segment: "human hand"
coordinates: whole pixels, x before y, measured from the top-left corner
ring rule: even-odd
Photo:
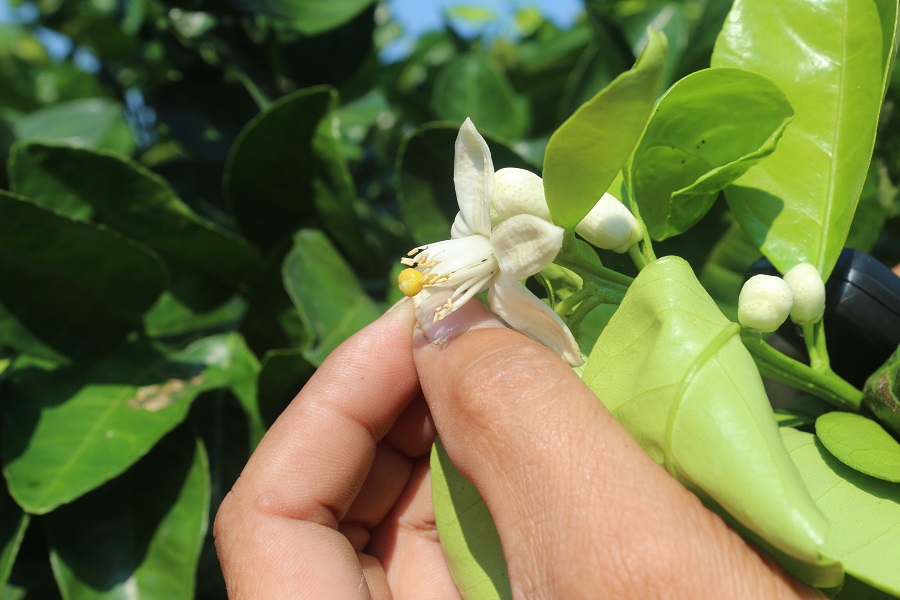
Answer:
[[[502,326],[478,302],[470,302],[428,332],[432,344],[418,327],[414,338],[412,309],[407,301],[337,348],[264,438],[217,514],[216,540],[231,598],[457,598],[435,531],[427,458],[436,427],[453,462],[479,489],[494,518],[504,549],[514,596],[524,598],[708,598],[815,598],[819,593],[800,584],[750,546],[671,477],[639,447],[567,365],[547,349]]]

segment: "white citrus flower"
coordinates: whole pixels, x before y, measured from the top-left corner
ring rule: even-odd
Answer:
[[[480,292],[487,290],[491,310],[511,327],[552,349],[573,366],[583,364],[581,353],[571,333],[561,319],[519,281],[538,272],[552,262],[561,247],[564,230],[533,214],[518,214],[505,219],[492,228],[490,210],[495,185],[493,165],[489,148],[470,120],[466,119],[459,131],[455,147],[454,181],[459,210],[451,230],[451,239],[414,248],[402,262],[410,267],[399,274],[400,291],[416,300],[418,320],[441,320]]]
[[[808,263],[802,263],[795,266],[784,275],[784,279],[790,287],[794,298],[793,308],[790,313],[792,320],[796,323],[802,325],[816,323],[822,318],[825,306],[825,286],[819,271],[812,265]]]
[[[793,304],[793,295],[787,283],[780,277],[765,275],[755,275],[745,282],[739,294],[738,309],[738,320],[744,326],[766,332],[775,332],[787,318]]]

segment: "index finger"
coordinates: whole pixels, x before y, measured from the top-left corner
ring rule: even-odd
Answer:
[[[319,588],[320,597],[351,597],[365,588],[361,567],[351,545],[336,529],[362,486],[375,456],[376,445],[419,390],[412,355],[413,310],[405,301],[340,345],[326,360],[264,437],[221,507],[216,522],[216,541],[229,589],[240,597],[301,597]]]

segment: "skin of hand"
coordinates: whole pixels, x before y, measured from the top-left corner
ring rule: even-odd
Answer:
[[[477,301],[470,302],[427,331],[416,326],[411,302],[406,300],[335,349],[267,433],[218,511],[214,533],[230,599],[295,598],[459,599],[437,539],[427,457],[437,431],[455,465],[481,492],[498,528],[515,598],[729,598],[780,599],[825,597],[798,582],[748,544],[646,454],[564,362],[546,348],[503,326]]]

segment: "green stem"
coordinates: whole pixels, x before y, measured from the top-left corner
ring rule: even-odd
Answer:
[[[573,336],[576,335],[579,328],[584,319],[591,311],[602,303],[602,300],[598,297],[592,296],[587,298],[579,304],[572,315],[568,320],[567,324]]]
[[[563,318],[580,303],[590,297],[590,290],[586,287],[582,287],[582,289],[578,290],[556,304],[554,310],[559,317]]]
[[[830,362],[825,339],[825,332],[822,318],[816,324],[806,324],[801,326],[804,340],[810,360],[811,367],[817,371],[824,372],[830,372]]]
[[[640,271],[648,264],[645,257],[642,253],[640,247],[640,243],[635,243],[628,249],[628,253],[636,267]]]
[[[820,371],[791,358],[766,343],[759,331],[747,328],[741,328],[741,340],[753,356],[762,375],[782,382],[809,393],[829,402],[842,410],[859,412],[863,396],[862,392],[832,371]]]

